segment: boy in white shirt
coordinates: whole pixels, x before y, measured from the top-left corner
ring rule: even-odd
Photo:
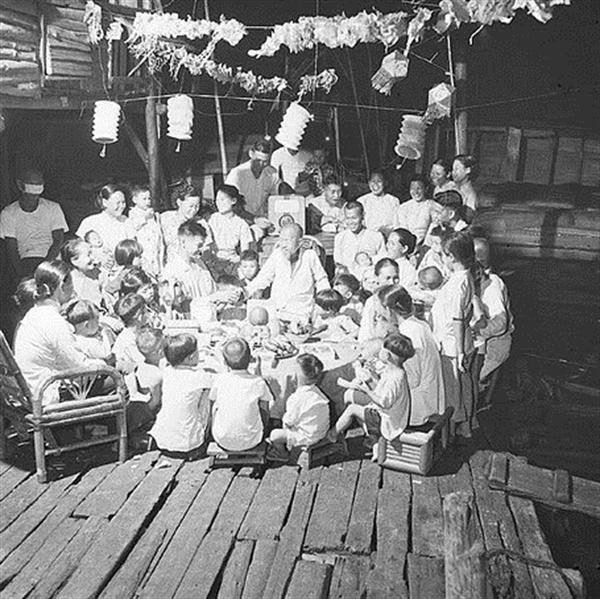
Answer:
[[[114,365],[115,361],[114,355],[112,354],[110,337],[106,330],[100,325],[100,316],[98,308],[91,302],[87,300],[77,300],[68,305],[64,313],[65,318],[74,328],[76,343],[77,348],[90,358],[104,360],[107,364]]]
[[[269,408],[274,399],[270,390],[262,376],[250,374],[248,368],[252,356],[247,342],[241,338],[232,338],[225,344],[222,351],[224,359],[229,371],[216,375],[209,397],[213,403],[212,412],[212,436],[220,447],[227,451],[246,451],[260,444],[263,440],[265,427],[268,421]]]
[[[330,403],[328,398],[317,386],[322,377],[324,365],[314,354],[305,353],[298,356],[296,372],[298,387],[296,391],[288,398],[283,419],[283,428],[271,431],[269,441],[290,451],[296,447],[306,448],[322,440],[327,434],[329,426]]]
[[[170,457],[191,460],[204,454],[206,436],[210,414],[210,405],[208,394],[213,378],[211,374],[198,368],[199,357],[196,337],[188,334],[180,334],[166,339],[164,352],[169,365],[163,370],[162,405],[154,425],[149,433],[162,453]]]
[[[452,190],[448,190],[435,196],[435,201],[442,206],[440,217],[441,222],[452,228],[456,232],[462,231],[469,226],[463,217],[464,213],[462,197],[458,191]]]
[[[400,208],[400,203],[397,197],[385,192],[385,182],[383,173],[376,171],[371,174],[369,181],[369,185],[370,193],[361,196],[356,200],[364,206],[364,220],[366,228],[386,234],[392,229],[398,226],[398,212]]]
[[[250,227],[242,218],[234,213],[234,208],[239,199],[239,191],[233,185],[223,185],[217,190],[215,201],[218,212],[211,215],[208,222],[213,238],[216,249],[217,258],[231,262],[238,263],[240,259],[240,254],[249,249],[253,239]]]
[[[359,327],[349,316],[340,312],[345,303],[343,296],[334,289],[326,289],[318,292],[315,298],[316,307],[313,317],[313,325],[316,330],[321,328],[322,332],[318,334],[322,339],[326,339],[339,342],[345,339],[351,340],[358,333]]]
[[[146,325],[148,320],[148,314],[145,300],[141,295],[135,294],[128,294],[118,300],[115,306],[115,313],[122,321],[124,325],[123,329],[118,335],[113,346],[113,352],[115,356],[116,364],[116,368],[126,375],[134,371],[135,366],[144,362],[144,357],[139,351],[136,344],[136,334],[138,329]]]

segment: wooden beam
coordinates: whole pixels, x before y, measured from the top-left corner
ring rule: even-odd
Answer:
[[[157,211],[161,204],[160,189],[160,169],[159,146],[156,116],[156,98],[157,88],[156,83],[152,80],[149,89],[149,96],[146,101],[145,117],[146,125],[147,148],[148,154],[147,166],[149,177],[149,184],[151,195],[153,208]]]
[[[483,546],[477,531],[477,517],[476,508],[472,494],[465,494],[457,491],[446,496],[443,502],[444,527],[445,569],[445,579],[446,599],[458,599],[468,597],[485,599],[486,595],[485,574],[482,560]]]

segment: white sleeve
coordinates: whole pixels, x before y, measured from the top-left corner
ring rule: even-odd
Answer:
[[[272,284],[275,274],[275,264],[274,253],[271,253],[255,278],[248,284],[247,293],[251,295],[268,287]]]
[[[5,208],[0,214],[0,238],[16,238],[15,221],[11,214]]]
[[[53,202],[49,205],[51,206],[50,215],[51,216],[49,224],[51,231],[60,230],[64,231],[64,232],[68,231],[68,226],[62,209],[60,205]]]
[[[76,232],[77,236],[83,239],[88,232],[94,229],[92,222],[90,222],[91,217],[89,216],[83,219],[80,224]]]

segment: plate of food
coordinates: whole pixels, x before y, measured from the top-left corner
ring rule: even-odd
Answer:
[[[280,336],[269,339],[266,339],[263,343],[263,349],[273,353],[276,359],[280,360],[292,357],[298,354],[299,350],[297,346],[284,336]]]

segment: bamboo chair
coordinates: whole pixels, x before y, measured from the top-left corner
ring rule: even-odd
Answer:
[[[10,423],[20,438],[28,438],[33,434],[37,478],[40,483],[47,482],[46,457],[97,445],[118,442],[119,462],[127,459],[127,437],[126,414],[127,395],[124,380],[118,371],[110,367],[83,370],[79,369],[65,371],[47,378],[33,393],[25,379],[4,336],[0,331],[0,459],[5,457],[7,444],[6,422]],[[114,416],[116,423],[116,432],[93,438],[71,442],[59,445],[52,428],[67,425],[88,424]],[[48,387],[56,382],[60,384],[61,402],[42,406],[42,397]],[[100,377],[105,377],[109,390],[100,395],[90,395]]]

